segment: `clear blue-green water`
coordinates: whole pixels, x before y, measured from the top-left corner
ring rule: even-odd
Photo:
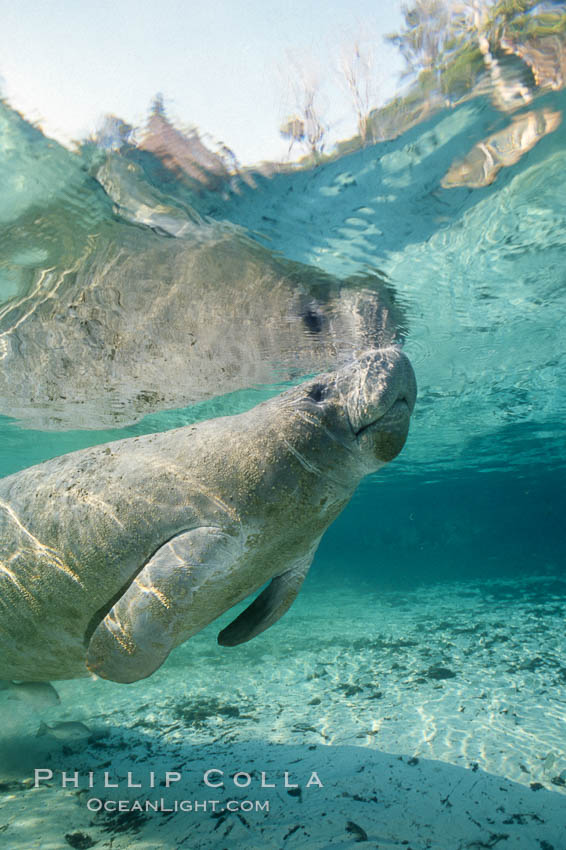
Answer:
[[[171,409],[131,410],[109,403],[119,428],[97,419],[103,405],[65,410],[65,331],[73,288],[103,242],[110,258],[152,245],[142,277],[160,281],[180,242],[197,245],[219,226],[263,247],[259,256],[294,263],[294,275],[322,272],[320,287],[365,274],[385,282],[403,318],[397,333],[418,377],[418,398],[406,446],[390,465],[363,480],[350,502],[322,539],[303,591],[286,618],[250,643],[232,651],[216,646],[217,622],[176,650],[155,676],[129,686],[89,679],[57,683],[61,704],[47,705],[3,692],[0,840],[8,848],[111,847],[342,847],[367,839],[376,847],[450,848],[470,846],[564,847],[566,760],[565,536],[566,490],[566,154],[565,93],[556,86],[512,114],[495,108],[487,92],[437,110],[396,137],[303,167],[236,175],[204,186],[165,169],[158,155],[132,146],[86,145],[71,154],[4,104],[0,104],[0,343],[17,348],[22,376],[38,399],[27,407],[8,381],[0,398],[0,473],[3,477],[77,449],[243,412],[318,370],[304,362],[272,379],[218,387],[210,380],[207,397]],[[261,772],[271,767],[280,779],[291,764],[300,764],[300,795],[284,789],[246,791],[246,799],[270,798],[276,815],[196,813],[121,814],[89,811],[87,798],[116,799],[99,783],[110,768],[123,784],[128,771],[182,771],[184,797],[207,800],[202,767]],[[40,391],[44,377],[42,344],[61,348],[61,372],[50,376],[52,393]],[[25,326],[48,305],[58,324],[47,336],[25,338]],[[455,790],[475,776],[480,783],[474,820]],[[262,290],[265,323],[287,321]],[[98,264],[95,283],[101,305],[113,298]],[[80,788],[61,788],[60,771],[81,771]],[[120,788],[120,798],[145,799],[153,794],[145,779],[141,792]],[[96,368],[99,349],[84,347],[83,371]],[[34,768],[53,770],[53,780],[33,788]],[[304,787],[313,770],[326,782],[321,790]],[[88,771],[96,773],[96,795],[88,786]],[[333,367],[327,350],[315,364]],[[139,393],[145,390],[141,352]],[[159,347],[161,327],[152,328]]]

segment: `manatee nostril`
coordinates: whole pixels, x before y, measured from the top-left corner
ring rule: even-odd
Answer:
[[[317,312],[309,308],[303,316],[303,321],[307,328],[309,332],[314,333],[318,333],[322,330],[323,324],[323,320],[321,315]]]
[[[321,401],[325,398],[326,392],[326,388],[322,384],[318,384],[311,388],[307,395],[310,399],[317,403]]]

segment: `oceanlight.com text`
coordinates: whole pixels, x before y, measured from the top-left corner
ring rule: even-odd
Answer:
[[[120,812],[161,812],[165,813],[184,812],[209,812],[218,813],[223,811],[234,812],[240,811],[245,812],[258,811],[269,812],[269,800],[229,800],[224,802],[217,800],[166,800],[162,798],[151,800],[136,801],[124,800],[103,800],[99,798],[93,797],[88,799],[86,804],[89,811],[94,812],[104,811],[109,813]]]

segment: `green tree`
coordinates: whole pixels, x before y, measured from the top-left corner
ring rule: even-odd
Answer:
[[[500,47],[508,15],[512,14],[512,5],[524,7],[529,0],[506,0],[502,3],[494,3],[490,0],[458,0],[453,7],[455,13],[452,22],[452,30],[460,33],[461,38],[476,45],[480,51],[485,69],[490,79],[495,105],[504,110],[516,108],[530,102],[532,98],[529,88],[519,81],[510,81],[506,80],[496,54]]]
[[[444,0],[416,0],[415,4],[410,7],[406,4],[401,4],[401,10],[404,18],[405,26],[401,32],[388,34],[385,38],[397,46],[405,59],[408,74],[417,74],[422,71],[431,72],[437,67],[448,32],[448,27],[450,16],[449,8]]]

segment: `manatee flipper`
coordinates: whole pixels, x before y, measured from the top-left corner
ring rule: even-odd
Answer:
[[[314,555],[313,549],[307,557],[301,559],[294,563],[293,567],[278,576],[274,577],[270,583],[248,607],[231,623],[218,634],[218,643],[223,646],[235,646],[250,640],[274,624],[289,609],[299,592],[312,562]]]
[[[240,540],[215,527],[201,527],[178,535],[159,548],[93,631],[87,649],[87,669],[103,678],[122,683],[130,683],[147,677],[160,667],[174,647],[187,637],[186,631],[194,596],[203,584],[214,579],[218,572],[224,572],[241,552]]]

